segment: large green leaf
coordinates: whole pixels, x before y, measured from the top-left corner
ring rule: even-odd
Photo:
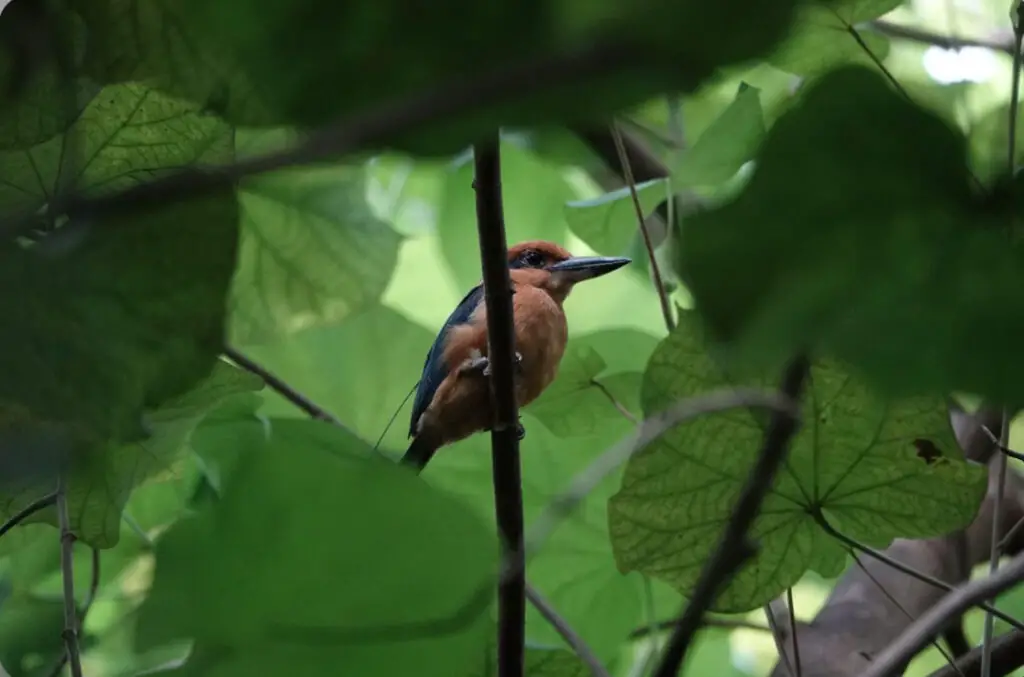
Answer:
[[[780,69],[804,76],[820,74],[842,64],[860,63],[874,67],[888,55],[890,45],[887,37],[867,30],[856,30],[857,25],[877,18],[900,6],[904,0],[838,0],[830,3],[809,4],[801,9],[790,35],[769,58],[769,62]]]
[[[147,443],[143,413],[185,393],[209,374],[223,345],[225,299],[235,263],[238,211],[234,192],[223,190],[202,198],[147,205],[99,219],[73,221],[57,228],[41,218],[36,243],[5,242],[0,250],[0,284],[5,291],[0,339],[5,377],[0,393],[4,423],[0,459],[5,466],[3,510],[12,511],[51,489],[54,464],[71,452],[75,459],[68,495],[79,538],[104,548],[116,541],[117,514],[132,486],[163,461],[132,443]],[[6,180],[0,188],[0,207],[20,211],[39,209],[55,195],[70,190],[95,194],[137,184],[195,162],[220,162],[232,156],[230,128],[193,106],[137,84],[109,86],[93,99],[67,133],[25,150],[0,153],[0,167]]]
[[[302,331],[286,342],[254,348],[251,354],[367,439],[376,440],[417,380],[434,334],[390,309],[382,307],[346,319],[343,323]],[[616,657],[620,642],[632,628],[642,624],[643,592],[638,576],[622,577],[615,567],[608,542],[606,500],[619,484],[613,476],[597,490],[574,517],[561,526],[530,565],[529,579],[606,659]],[[528,520],[535,518],[557,492],[563,491],[573,475],[587,465],[608,443],[628,433],[632,424],[597,389],[578,398],[581,405],[556,437],[546,427],[564,404],[556,401],[543,422],[532,415],[540,400],[522,411],[527,434],[522,444],[525,507]],[[441,451],[423,474],[429,482],[461,494],[480,517],[493,525],[494,513],[489,436],[479,435]],[[593,350],[607,367],[596,377],[627,405],[637,401],[638,382],[615,377],[641,372],[657,340],[634,330],[601,331],[571,340],[569,352]],[[238,424],[206,425],[198,431],[203,454],[242,434]],[[409,403],[405,404],[383,443],[389,454],[398,455],[407,443]],[[562,642],[542,617],[529,611],[529,636],[551,643]],[[267,412],[302,414],[282,400],[268,395]],[[567,363],[564,377],[573,380],[574,367]],[[367,359],[367,355],[387,355],[386,359]],[[550,388],[559,388],[561,375]]]
[[[88,30],[88,39],[82,66],[85,76],[103,83],[142,81],[152,83],[171,93],[188,98],[240,125],[266,125],[273,121],[254,85],[261,81],[241,69],[229,45],[217,40],[205,40],[196,32],[193,19],[181,4],[167,0],[68,0],[68,5],[84,22]]]
[[[258,421],[249,424],[265,435],[262,445],[246,446],[219,502],[207,503],[196,518],[177,523],[159,540],[153,590],[139,612],[139,647],[151,647],[174,639],[191,638],[218,650],[192,657],[181,674],[226,675],[288,671],[292,675],[321,675],[342,665],[353,674],[377,675],[408,674],[443,677],[462,672],[485,648],[491,626],[486,595],[463,619],[445,623],[496,574],[497,541],[460,502],[430,487],[405,469],[372,454],[364,442],[336,427],[322,422],[271,419],[267,430]]]
[[[120,446],[104,450],[97,462],[89,465],[80,475],[74,476],[68,488],[68,504],[72,528],[77,538],[96,547],[107,548],[117,543],[120,532],[121,511],[135,487],[142,482],[163,472],[169,472],[172,478],[178,470],[171,466],[187,451],[187,443],[192,430],[207,414],[228,397],[262,387],[262,382],[251,374],[219,362],[211,375],[190,391],[145,414],[148,437]],[[26,523],[41,520],[56,524],[56,517],[51,509],[37,514]],[[6,502],[5,510],[12,513],[25,499],[25,493],[21,493]]]
[[[727,343],[733,357],[777,365],[795,350],[810,346],[851,363],[878,386],[893,394],[962,390],[1018,403],[1024,401],[1024,368],[1018,367],[1016,336],[1024,332],[1024,310],[1016,291],[1024,285],[1024,261],[1018,248],[1007,241],[1009,218],[1001,204],[979,201],[965,162],[965,140],[938,118],[914,105],[890,88],[882,76],[852,66],[829,74],[810,87],[801,103],[779,119],[764,142],[755,171],[743,191],[732,201],[689,218],[683,225],[684,248],[680,251],[681,273],[714,337]]]
[[[844,548],[815,521],[819,517],[844,535],[881,549],[895,538],[924,538],[944,535],[972,522],[986,489],[985,467],[965,462],[954,438],[943,397],[883,400],[854,375],[833,360],[814,364],[803,412],[803,424],[750,532],[759,545],[759,551],[725,587],[713,608],[731,613],[751,610],[773,599],[810,569],[827,576],[837,576],[844,564]],[[668,582],[687,595],[718,540],[762,445],[765,418],[742,409],[698,419],[670,430],[629,462],[620,490],[609,502],[610,528],[617,561],[623,571],[638,570]],[[696,317],[686,312],[675,331],[655,351],[645,375],[642,397],[645,415],[655,414],[673,403],[731,382],[707,353]],[[770,387],[776,377],[766,374],[756,384]]]
[[[639,228],[635,208],[630,190],[628,186],[591,199],[570,201],[565,206],[565,218],[571,231],[599,254],[608,255],[622,255],[627,252]],[[643,216],[648,217],[667,196],[667,185],[665,179],[656,179],[635,185]]]
[[[232,291],[232,340],[239,343],[257,343],[314,324],[336,321],[377,301],[388,284],[397,259],[400,236],[372,213],[366,199],[364,166],[358,165],[293,169],[247,179],[240,184],[242,223],[238,265]],[[266,142],[264,134],[250,132],[236,142],[249,153],[279,145]]]
[[[75,55],[83,52],[85,36],[84,24],[77,15],[69,13],[60,16],[58,20],[38,3],[6,2],[0,15],[0,113],[0,151],[31,147],[59,134],[67,129],[99,89],[98,85],[84,78],[75,78],[73,70]],[[71,73],[62,72],[61,61],[65,61]]]
[[[506,141],[501,144],[501,178],[504,201],[504,221],[509,245],[526,240],[541,239],[560,242],[566,237],[566,226],[562,212],[564,203],[574,195],[561,173],[561,168],[543,160],[531,152]],[[441,241],[442,252],[460,289],[468,289],[478,283],[481,277],[480,253],[477,233],[476,194],[473,188],[473,163],[471,154],[464,154],[451,164],[440,202],[437,231]],[[519,195],[529,199],[515,199]]]
[[[87,56],[90,74],[105,81],[150,77],[164,86],[225,112],[234,123],[319,125],[336,120],[338,116],[520,64],[562,54],[570,65],[540,69],[524,83],[556,77],[560,85],[516,97],[519,79],[468,98],[467,113],[428,127],[420,127],[415,141],[403,135],[394,142],[422,152],[451,153],[499,126],[533,125],[604,116],[667,89],[692,89],[722,65],[744,61],[763,54],[783,36],[798,0],[780,0],[752,13],[744,1],[648,0],[627,5],[609,1],[552,0],[506,1],[484,5],[458,0],[414,8],[393,0],[354,4],[312,0],[301,5],[265,0],[248,4],[127,0],[96,0],[73,3],[94,33]],[[594,48],[594,42],[608,43],[607,51]],[[253,100],[253,83],[258,83],[258,99]]]
[[[0,606],[0,662],[11,677],[26,677],[39,674],[37,669],[32,669],[33,663],[42,663],[47,666],[52,665],[61,652],[63,644],[59,629],[63,627],[63,600],[54,597],[43,598],[20,591],[8,591]]]
[[[698,138],[692,147],[683,151],[672,171],[673,186],[716,186],[733,177],[743,164],[751,159],[765,133],[764,118],[760,100],[760,90],[741,82],[735,99],[711,124]]]

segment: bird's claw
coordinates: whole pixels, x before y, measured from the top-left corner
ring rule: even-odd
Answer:
[[[489,358],[485,356],[478,356],[465,361],[460,369],[460,373],[464,373],[478,371],[484,376],[490,377],[491,371],[491,366]],[[515,373],[519,376],[522,372],[522,356],[517,350],[513,356],[513,365]]]
[[[522,441],[526,435],[526,431],[520,420],[516,425],[516,432],[518,441]]]
[[[513,368],[516,375],[520,375],[522,372],[522,356],[517,350],[513,354]],[[491,370],[489,360],[482,370],[483,375],[490,376]]]

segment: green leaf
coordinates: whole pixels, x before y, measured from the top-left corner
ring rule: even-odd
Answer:
[[[612,428],[612,433],[622,430],[623,409],[633,417],[639,414],[638,398],[641,375],[644,365],[643,360],[609,367],[603,355],[613,356],[634,354],[649,355],[656,344],[654,337],[630,330],[610,330],[574,337],[568,344],[555,381],[527,410],[538,419],[556,436],[566,438],[583,435],[593,435]],[[610,416],[609,403],[614,407],[618,416]]]
[[[681,227],[687,246],[680,250],[681,273],[715,339],[726,343],[734,359],[776,366],[796,350],[810,348],[851,363],[878,387],[893,395],[963,391],[1012,402],[1024,401],[1020,385],[1024,380],[1014,337],[1024,331],[1024,312],[1015,290],[1024,287],[1024,268],[1019,247],[1009,246],[1007,205],[978,197],[965,162],[965,140],[937,117],[906,101],[878,75],[860,68],[846,68],[821,79],[806,92],[802,102],[777,121],[762,146],[757,167],[740,195],[726,204],[691,217]]]
[[[485,647],[490,626],[486,597],[464,617],[444,625],[496,573],[496,540],[460,502],[428,486],[408,471],[372,453],[364,442],[336,427],[322,422],[274,419],[264,444],[246,447],[220,501],[207,504],[196,518],[177,523],[158,542],[156,572],[151,593],[139,611],[138,646],[148,648],[173,639],[191,638],[219,650],[190,660],[181,674],[228,675],[286,671],[296,676],[319,675],[343,665],[355,675],[412,674],[445,677],[461,672]]]
[[[95,36],[89,55],[89,73],[105,81],[149,78],[177,93],[186,93],[240,124],[291,124],[312,127],[332,122],[344,115],[529,63],[560,56],[570,63],[536,71],[526,82],[551,78],[556,86],[531,88],[511,99],[496,94],[523,88],[518,77],[509,74],[507,85],[481,88],[458,113],[416,129],[417,137],[397,136],[380,142],[430,154],[450,154],[497,127],[545,125],[586,118],[597,120],[666,90],[692,90],[722,65],[742,62],[763,54],[783,37],[798,0],[780,0],[753,13],[744,1],[644,0],[638,3],[559,1],[500,2],[486,5],[458,0],[411,9],[407,3],[385,0],[362,6],[313,0],[301,6],[265,0],[241,6],[231,3],[118,0],[79,0],[74,4]],[[642,43],[645,53],[634,60],[608,59],[608,54],[625,53]],[[246,96],[254,94],[252,83],[259,83],[255,106]],[[373,65],[374,77],[366,77],[367,64]]]
[[[186,98],[241,125],[267,125],[275,122],[254,85],[260,81],[242,70],[230,46],[220,41],[203,39],[196,30],[192,19],[180,4],[169,0],[68,0],[68,7],[84,20],[88,33],[88,41],[82,66],[85,76],[102,83],[147,82],[175,95]]]
[[[955,440],[943,397],[885,400],[873,393],[863,381],[834,361],[821,361],[812,366],[811,385],[803,407],[803,424],[749,534],[760,544],[758,552],[723,589],[713,609],[725,612],[749,611],[766,603],[799,580],[808,568],[828,577],[837,575],[844,567],[844,547],[815,522],[818,515],[840,533],[873,547],[884,548],[895,538],[933,538],[966,526],[973,520],[985,492],[987,473],[983,466],[965,462]],[[620,491],[609,501],[610,528],[617,561],[622,571],[637,570],[666,581],[687,595],[718,540],[763,443],[765,418],[742,409],[701,418],[670,430],[628,463]],[[708,354],[694,314],[684,312],[676,329],[655,351],[645,375],[642,396],[645,415],[651,416],[675,402],[731,383]],[[772,387],[775,374],[756,379],[756,385]]]
[[[315,324],[337,321],[376,302],[384,292],[396,263],[401,237],[373,214],[366,200],[365,167],[358,165],[321,168],[300,168],[244,179],[239,190],[242,218],[239,260],[232,291],[232,340],[237,343],[257,343]],[[260,143],[252,133],[238,142],[240,146]]]
[[[32,662],[25,660],[34,657],[47,665],[52,664],[61,650],[63,643],[59,630],[63,627],[63,601],[59,598],[46,599],[21,592],[13,592],[8,594],[0,606],[0,662],[11,677],[23,677],[34,673],[28,667]]]
[[[769,58],[770,63],[780,69],[804,76],[820,74],[844,64],[859,63],[877,68],[876,61],[884,61],[889,52],[890,44],[888,38],[872,31],[855,29],[858,24],[878,18],[901,5],[903,0],[841,0],[827,4],[809,4],[801,8],[791,34]]]
[[[563,205],[573,194],[559,167],[544,161],[529,151],[504,140],[501,145],[501,176],[504,199],[504,220],[508,245],[528,240],[541,239],[559,242],[564,240],[566,233]],[[467,290],[481,281],[481,268],[477,229],[472,155],[467,152],[451,165],[440,201],[438,227],[442,252],[459,288]],[[528,195],[529,199],[510,199],[519,195]]]
[[[672,172],[673,185],[677,187],[688,186],[715,186],[733,177],[743,164],[751,159],[765,133],[765,129],[759,89],[741,82],[735,99],[715,121],[702,133],[693,146],[682,153]]]
[[[405,401],[418,381],[426,354],[434,339],[432,333],[388,307],[378,304],[337,324],[316,327],[303,331],[286,341],[253,347],[249,352],[252,357],[275,373],[286,374],[290,385],[338,417],[346,426],[365,439],[376,440],[384,431],[393,415],[399,415],[384,441],[399,445],[407,444],[408,418],[412,400]],[[275,415],[296,414],[295,407],[275,394],[267,392],[265,412]]]
[[[232,190],[224,190],[193,200],[181,200],[122,211],[107,218],[50,225],[41,219],[36,243],[7,242],[0,249],[0,286],[23,293],[5,295],[0,343],[5,378],[0,390],[3,432],[0,438],[0,462],[6,465],[3,507],[8,514],[51,489],[54,466],[69,452],[74,455],[69,498],[78,537],[101,548],[116,543],[117,514],[132,486],[155,466],[151,453],[116,448],[144,440],[143,412],[184,394],[209,374],[223,345],[225,299],[234,267],[237,233],[237,202]],[[26,150],[0,153],[5,182],[0,188],[0,209],[39,210],[54,194],[71,189],[94,194],[134,185],[187,164],[231,159],[230,129],[191,106],[136,84],[106,87],[84,111],[67,134]]]
[[[628,250],[638,229],[636,211],[628,186],[591,199],[570,201],[564,206],[565,218],[571,231],[597,253],[605,255],[621,255]],[[667,198],[667,182],[663,179],[654,179],[636,185],[637,195],[645,218],[655,211],[656,207]]]
[[[63,57],[72,65],[76,53],[83,51],[85,36],[84,25],[78,16],[71,13],[58,17],[51,15],[40,21],[40,8],[32,3],[9,2],[4,4],[0,19],[0,73],[0,151],[28,148],[62,133],[69,127],[101,87],[86,79],[69,77],[62,73],[60,62]],[[66,54],[59,54],[57,50],[65,50]]]
[[[72,529],[77,538],[95,547],[105,548],[115,545],[118,540],[122,510],[136,486],[150,478],[167,481],[180,471],[172,466],[184,454],[192,430],[211,410],[232,395],[262,388],[262,381],[250,374],[221,362],[216,364],[212,373],[192,390],[164,404],[146,415],[149,436],[145,439],[105,451],[98,463],[92,464],[81,474],[73,477],[68,487],[68,503]],[[41,521],[57,524],[53,509],[38,513],[26,522]],[[9,501],[5,509],[9,513],[14,511],[17,500]],[[161,471],[171,476],[159,478]]]

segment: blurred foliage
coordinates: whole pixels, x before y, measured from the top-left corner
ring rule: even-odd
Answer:
[[[441,452],[418,480],[389,462],[405,449],[410,392],[442,320],[480,275],[470,143],[502,124],[502,182],[508,239],[550,239],[576,252],[632,256],[628,270],[581,285],[565,303],[571,335],[557,380],[522,414],[524,510],[528,525],[601,453],[672,402],[732,383],[771,386],[779,363],[798,347],[817,351],[803,427],[755,525],[761,553],[725,588],[717,609],[745,613],[795,585],[799,616],[808,620],[848,561],[817,519],[870,545],[947,533],[971,522],[984,489],[984,473],[958,454],[941,395],[955,388],[1020,404],[1014,340],[1021,332],[1019,249],[1009,217],[1016,211],[1015,183],[1007,181],[1009,57],[963,51],[970,75],[951,76],[934,65],[952,53],[876,33],[866,23],[879,17],[928,30],[984,36],[1006,25],[1006,8],[997,0],[952,15],[943,0],[780,0],[754,10],[740,0],[537,0],[515,3],[282,2],[210,3],[197,0],[12,0],[0,14],[0,276],[4,282],[0,403],[0,507],[5,517],[52,490],[56,470],[69,462],[74,579],[79,605],[90,602],[82,631],[86,675],[110,677],[166,672],[211,677],[264,673],[494,676],[495,519],[488,436],[475,436]],[[530,558],[528,578],[618,677],[637,677],[659,641],[630,639],[632,631],[676,614],[715,542],[762,441],[765,418],[755,411],[709,416],[668,431],[599,485]],[[62,578],[55,509],[48,508],[0,538],[0,663],[11,677],[49,677],[61,654]],[[324,144],[355,137],[357,154],[257,175],[203,193],[139,198],[102,211],[86,200],[154,182],[188,167],[215,174],[236,160],[297,151],[319,129]],[[630,190],[573,129],[603,129],[613,113],[666,171],[635,186],[680,326],[666,330]],[[686,665],[691,675],[764,675],[775,653],[770,634],[714,628],[702,632]],[[549,623],[528,608],[527,677],[583,677],[591,673]],[[340,427],[313,421],[258,377],[217,358],[226,341],[339,419]],[[932,650],[910,667],[915,677],[943,663]],[[1021,608],[1019,589],[1000,601],[1009,610]]]

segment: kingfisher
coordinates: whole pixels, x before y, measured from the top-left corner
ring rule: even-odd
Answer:
[[[481,283],[468,292],[448,318],[428,352],[415,395],[409,429],[411,443],[401,462],[420,472],[440,448],[492,427],[493,419],[489,385],[490,370],[484,289]],[[568,338],[568,328],[563,303],[575,284],[607,274],[631,262],[628,257],[577,257],[558,245],[547,241],[527,241],[508,248],[508,262],[513,303],[516,398],[519,407],[524,407],[537,398],[555,378]],[[522,424],[516,424],[520,440],[525,434]]]

